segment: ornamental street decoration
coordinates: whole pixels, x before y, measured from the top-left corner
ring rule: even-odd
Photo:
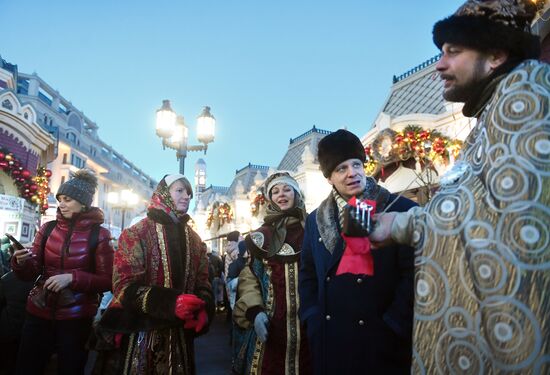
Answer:
[[[42,215],[49,207],[47,201],[48,194],[50,193],[49,182],[52,172],[41,165],[37,170],[36,176],[32,176],[31,172],[23,167],[23,163],[10,152],[4,149],[0,150],[0,169],[2,170],[12,178],[19,191],[20,196],[32,204],[37,206]]]
[[[436,130],[424,129],[417,125],[409,125],[400,131],[395,131],[390,129],[386,129],[380,132],[372,143],[365,148],[366,160],[364,167],[366,174],[370,176],[376,175],[383,170],[384,166],[391,163],[405,161],[413,158],[419,162],[422,169],[428,167],[433,168],[433,163],[442,163],[447,164],[457,156],[462,146],[462,141],[451,139],[443,135]]]
[[[216,230],[217,230],[225,224],[230,223],[233,218],[233,214],[231,206],[227,203],[215,202],[213,205],[208,217],[206,224],[209,229],[214,225]]]
[[[255,197],[250,206],[252,216],[257,217],[260,211],[261,206],[263,206],[266,204],[266,200],[265,196],[262,191],[255,196]]]

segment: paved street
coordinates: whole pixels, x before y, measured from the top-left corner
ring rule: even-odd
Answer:
[[[197,375],[226,375],[231,374],[231,348],[229,342],[229,323],[226,322],[226,317],[225,313],[218,313],[210,329],[209,333],[195,340],[195,351],[196,357]],[[55,355],[45,375],[56,374],[56,359]],[[85,372],[86,375],[90,375],[95,359],[95,353],[92,353]]]
[[[225,313],[218,313],[210,329],[209,333],[195,340],[195,350],[197,370],[197,375],[224,375],[231,374],[231,348],[229,342],[229,329],[230,325],[226,321],[226,317]]]

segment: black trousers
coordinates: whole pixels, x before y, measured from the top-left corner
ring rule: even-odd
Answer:
[[[58,365],[58,374],[83,374],[88,354],[85,345],[91,331],[93,318],[65,320],[46,320],[27,314],[22,332],[16,367],[16,374],[24,375],[43,374],[50,358],[53,353],[57,353]]]

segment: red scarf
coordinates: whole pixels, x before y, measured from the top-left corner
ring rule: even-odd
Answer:
[[[341,234],[346,243],[346,247],[336,273],[337,276],[345,273],[360,274],[370,276],[374,276],[374,263],[371,251],[371,244],[368,237],[351,237]],[[371,220],[376,210],[376,201],[369,200],[365,200],[366,203],[374,207],[370,212]],[[356,198],[352,197],[348,202],[349,205],[356,207]]]

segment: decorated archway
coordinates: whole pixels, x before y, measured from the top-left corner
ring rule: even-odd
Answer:
[[[365,147],[366,159],[364,166],[366,175],[375,177],[383,182],[401,167],[412,169],[416,176],[417,184],[426,188],[427,199],[429,200],[439,177],[439,171],[453,163],[462,146],[462,141],[450,138],[435,130],[423,128],[417,125],[408,125],[403,130],[397,131],[390,129],[386,129],[380,132],[371,144]]]

